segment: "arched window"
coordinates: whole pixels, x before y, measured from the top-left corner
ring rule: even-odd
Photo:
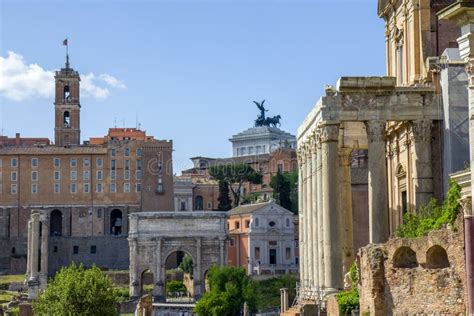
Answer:
[[[122,233],[122,213],[120,210],[116,209],[115,209],[111,212],[110,219],[110,234],[115,235],[121,235]]]
[[[61,236],[62,234],[62,215],[61,211],[57,210],[53,210],[50,215],[50,236]]]
[[[450,266],[449,260],[446,252],[444,248],[438,245],[434,245],[428,249],[426,256],[426,268],[435,269],[439,269],[446,268]]]
[[[65,102],[69,101],[70,97],[70,90],[68,85],[65,85],[64,87],[63,96],[64,102]]]
[[[195,209],[198,210],[203,210],[204,201],[202,196],[198,195],[200,196],[196,196],[195,201]]]
[[[69,128],[71,125],[70,119],[70,115],[69,111],[65,111],[64,113],[63,120],[64,127]]]
[[[396,268],[414,268],[418,266],[418,262],[416,257],[416,253],[409,247],[403,246],[396,250],[393,256],[393,266]]]

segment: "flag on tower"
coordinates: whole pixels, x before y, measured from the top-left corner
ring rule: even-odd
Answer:
[[[68,39],[67,38],[63,40],[63,45],[68,46]]]

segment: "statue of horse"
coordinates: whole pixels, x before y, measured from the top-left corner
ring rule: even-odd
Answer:
[[[281,118],[281,116],[279,115],[272,117],[267,117],[265,120],[265,121],[264,125],[268,126],[277,127],[281,126],[280,120]]]

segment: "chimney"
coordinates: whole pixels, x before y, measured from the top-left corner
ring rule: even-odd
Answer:
[[[21,138],[20,137],[20,133],[16,133],[15,144],[15,146],[19,146],[21,145],[20,142]]]

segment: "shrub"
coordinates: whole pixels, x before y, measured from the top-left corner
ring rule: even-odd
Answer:
[[[183,282],[175,280],[173,280],[166,283],[166,292],[169,293],[173,293],[178,292],[187,293],[187,289]]]
[[[345,315],[347,314],[350,315],[352,310],[359,310],[359,294],[357,286],[358,282],[358,269],[355,261],[351,266],[349,270],[349,276],[352,284],[352,288],[350,290],[341,292],[336,295],[336,297],[339,307],[340,312]]]
[[[259,281],[255,281],[256,291],[256,304],[259,311],[280,307],[280,288],[288,288],[288,298],[290,303],[293,301],[296,295],[296,284],[298,280],[296,276],[289,274],[284,275],[266,280]]]

